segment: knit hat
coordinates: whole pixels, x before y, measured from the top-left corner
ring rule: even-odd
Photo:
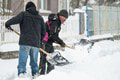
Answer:
[[[36,10],[36,7],[34,3],[32,2],[28,2],[26,5],[26,10],[30,8],[30,7],[34,7]]]
[[[64,9],[62,10],[58,13],[60,15],[58,16],[63,16],[67,18],[68,18],[68,14],[67,10]]]

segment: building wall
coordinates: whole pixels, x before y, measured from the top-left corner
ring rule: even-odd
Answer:
[[[51,0],[50,5],[51,3],[51,8],[50,6],[51,9],[50,10],[55,13],[59,12],[58,11],[58,0]]]
[[[33,1],[35,4],[37,8],[38,6],[37,2],[38,4],[38,0],[11,0],[11,3],[9,0],[9,6],[13,12],[14,15],[15,13],[15,15],[22,11],[24,11],[26,3],[30,1]]]
[[[23,11],[25,7],[26,4],[28,1],[33,1],[35,4],[37,8],[37,10],[41,9],[41,5],[42,5],[41,1],[47,2],[45,3],[45,5],[43,5],[44,7],[46,6],[47,7],[46,9],[42,9],[47,11],[47,10],[53,12],[53,13],[57,13],[59,10],[61,10],[61,9],[67,9],[67,0],[47,0],[47,1],[44,1],[44,0],[11,0],[11,5],[9,7],[11,7],[11,8],[14,14],[18,14],[19,12]],[[44,13],[42,13],[44,15]],[[10,2],[9,2],[10,3]],[[46,13],[45,14],[46,14]],[[48,14],[49,14],[49,13]]]
[[[52,12],[52,13],[57,13],[58,12],[58,0],[47,0],[45,1],[45,0],[42,0],[40,1],[40,0],[38,0],[38,8],[39,8],[40,12],[42,15],[49,15]],[[44,5],[42,3],[44,3]],[[44,1],[44,2],[43,1]]]
[[[59,0],[58,5],[58,11],[60,11],[62,9],[67,9],[67,0]]]
[[[24,10],[24,0],[11,0],[11,9],[13,12],[13,14],[18,14],[20,12]]]

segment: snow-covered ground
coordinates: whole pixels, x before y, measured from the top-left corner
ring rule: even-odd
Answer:
[[[87,52],[89,45],[84,46],[78,45],[75,46],[75,49],[73,49],[65,48],[65,51],[60,51],[62,55],[70,61],[73,63],[65,66],[56,66],[55,69],[48,74],[39,76],[36,80],[120,80],[120,40],[111,41],[109,40],[104,40],[106,41],[96,42],[88,54],[88,50]],[[19,59],[12,59],[10,60],[0,60],[0,80],[16,80],[17,74],[17,60]],[[27,75],[30,76],[30,67],[28,62],[27,69]],[[15,49],[14,46],[13,49]],[[27,80],[26,78],[25,80]]]

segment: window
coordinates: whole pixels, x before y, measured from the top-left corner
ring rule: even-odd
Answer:
[[[67,0],[59,0],[59,5],[58,3],[59,11],[62,9],[67,9]]]
[[[48,10],[48,5],[47,7],[48,3],[48,0],[40,0],[40,4],[39,8],[44,10]]]
[[[0,14],[2,14],[9,13],[8,6],[8,4],[9,0],[0,0]]]

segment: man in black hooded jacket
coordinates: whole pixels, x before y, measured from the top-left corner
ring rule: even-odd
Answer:
[[[24,10],[27,10],[20,13],[16,16],[12,18],[5,23],[5,27],[10,30],[14,30],[11,27],[11,25],[18,24],[20,24],[20,36],[19,43],[20,47],[19,52],[18,70],[18,75],[19,77],[23,77],[24,74],[25,76],[26,70],[26,66],[28,55],[30,55],[30,63],[32,75],[33,77],[37,75],[38,75],[39,70],[38,67],[37,60],[38,62],[38,55],[39,49],[41,45],[41,42],[45,34],[45,26],[44,21],[42,17],[42,15],[41,17],[36,9],[36,7],[34,3],[32,2],[28,2],[26,6],[26,9]]]
[[[45,47],[43,46],[43,47],[46,51],[50,53],[54,52],[53,43],[57,43],[61,45],[63,47],[67,46],[66,45],[64,41],[59,37],[59,33],[61,29],[61,24],[63,24],[66,20],[68,18],[68,14],[67,10],[64,9],[62,10],[56,14],[50,14],[48,17],[48,21],[46,23],[46,34],[43,40],[44,45],[43,43],[44,46],[45,43]],[[41,70],[40,74],[43,74],[51,72],[50,71],[54,69],[54,65],[51,65],[48,61],[47,63],[46,56],[47,55],[41,54],[40,62],[39,66],[40,72]],[[46,63],[47,65],[47,71],[46,68]]]

